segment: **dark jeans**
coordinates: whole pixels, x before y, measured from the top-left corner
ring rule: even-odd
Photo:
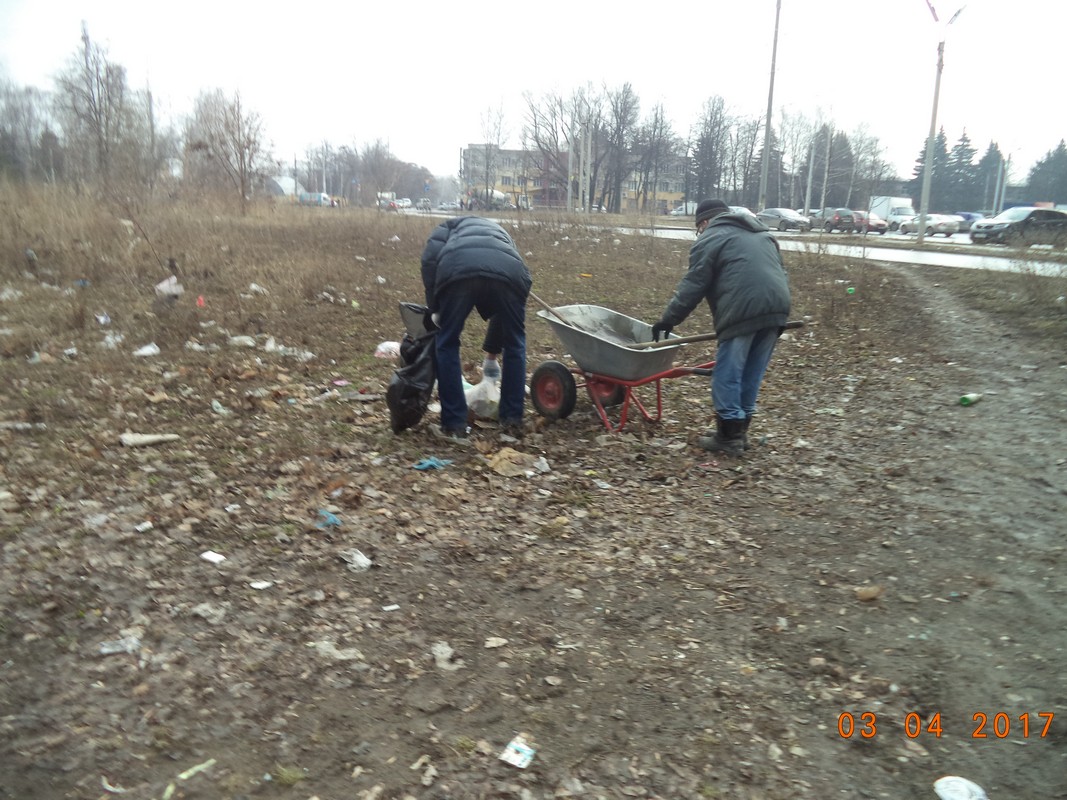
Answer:
[[[460,358],[460,339],[467,318],[475,308],[483,319],[491,321],[484,345],[488,352],[502,352],[499,418],[504,425],[522,422],[526,382],[525,315],[526,298],[503,281],[486,278],[473,278],[450,283],[437,298],[440,328],[436,338],[437,377],[441,411],[441,428],[447,431],[463,430],[467,423],[467,406],[462,384],[463,379]]]

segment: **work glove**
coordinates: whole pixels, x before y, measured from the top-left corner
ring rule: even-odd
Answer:
[[[652,332],[653,341],[660,341],[661,338],[666,339],[670,334],[672,332],[673,326],[662,320],[653,325],[651,330]]]

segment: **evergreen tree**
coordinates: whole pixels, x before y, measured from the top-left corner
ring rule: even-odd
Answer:
[[[1031,198],[1035,201],[1045,201],[1061,204],[1067,203],[1067,145],[1062,138],[1055,150],[1049,152],[1031,169],[1028,180]]]
[[[976,166],[976,182],[975,189],[977,193],[976,208],[982,210],[993,210],[994,196],[997,186],[999,172],[1004,161],[1004,157],[996,143],[990,142],[985,153]]]
[[[949,155],[947,144],[947,137],[942,127],[934,139],[929,205],[928,212],[940,210],[948,199],[946,195],[946,178],[948,170]],[[912,179],[906,183],[907,193],[916,198],[921,198],[926,159],[926,149],[928,138],[917,160]]]
[[[950,152],[947,165],[944,210],[949,213],[960,210],[969,210],[977,207],[977,168],[973,162],[977,151],[971,144],[970,140],[965,131]]]

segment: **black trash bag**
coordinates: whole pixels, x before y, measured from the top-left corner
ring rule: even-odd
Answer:
[[[401,359],[405,365],[395,371],[386,391],[386,400],[390,411],[391,427],[394,433],[398,433],[419,423],[424,415],[432,398],[432,392],[436,378],[435,353],[436,330],[417,337],[405,333],[400,348]]]

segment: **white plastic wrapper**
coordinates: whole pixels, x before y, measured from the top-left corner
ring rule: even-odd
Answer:
[[[934,782],[933,787],[940,800],[989,800],[982,787],[967,779],[956,776],[945,776]]]
[[[497,419],[499,414],[500,389],[497,381],[483,378],[479,383],[465,389],[465,395],[468,408],[478,419]]]
[[[400,358],[400,343],[396,341],[382,341],[377,347],[373,357],[379,358],[397,360]]]

